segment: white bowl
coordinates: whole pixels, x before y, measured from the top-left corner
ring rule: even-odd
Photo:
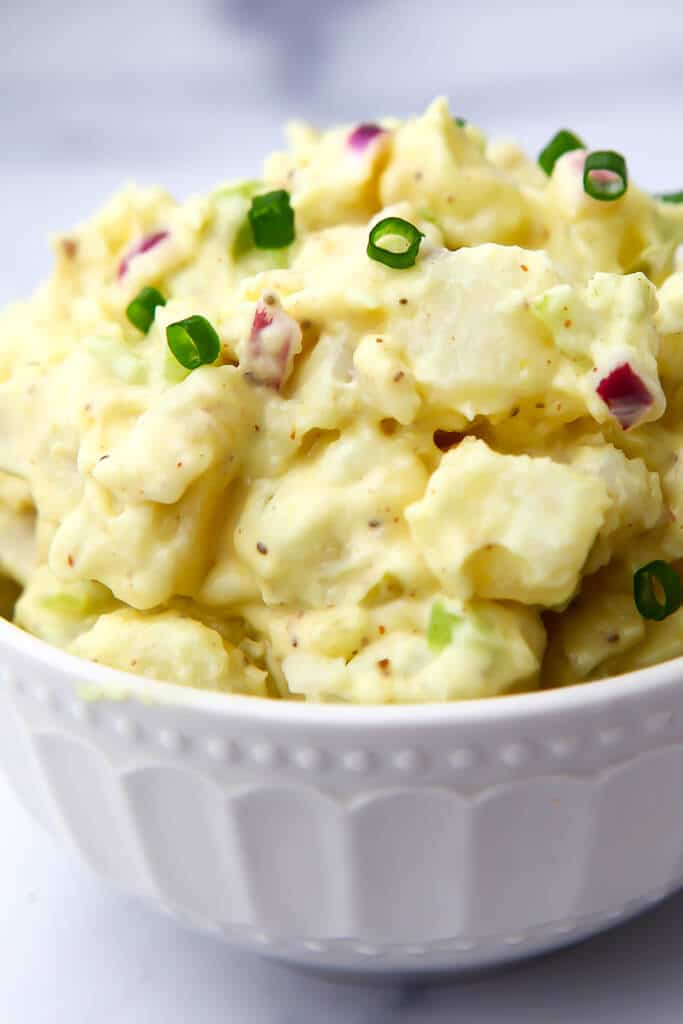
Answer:
[[[0,621],[0,759],[19,797],[41,824],[72,846],[100,873],[182,921],[247,949],[325,969],[408,971],[481,968],[557,947],[593,933],[660,900],[683,882],[683,658],[609,681],[534,694],[442,705],[381,707],[319,706],[219,695],[151,682],[73,658]]]

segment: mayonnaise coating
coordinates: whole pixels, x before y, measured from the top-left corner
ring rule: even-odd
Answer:
[[[261,180],[231,182],[180,204],[161,189],[127,186],[90,220],[54,240],[55,272],[34,296],[0,314],[0,590],[19,627],[87,659],[176,684],[278,699],[364,703],[445,701],[503,694],[599,678],[683,654],[683,611],[662,622],[645,621],[633,602],[632,574],[650,560],[683,561],[683,275],[673,260],[683,236],[683,213],[633,185],[616,201],[597,201],[583,191],[584,149],[564,154],[548,176],[513,143],[489,143],[477,129],[454,118],[441,98],[420,117],[319,131],[299,123],[290,128],[290,148],[267,159]],[[247,219],[252,196],[286,189],[295,215],[296,240],[284,249],[257,249]],[[366,248],[371,227],[388,215],[408,221],[423,235],[414,265],[401,270],[368,257]],[[216,363],[189,370],[167,348],[166,326],[194,315],[208,319],[222,344]],[[147,285],[164,295],[147,335],[127,321],[126,305]]]

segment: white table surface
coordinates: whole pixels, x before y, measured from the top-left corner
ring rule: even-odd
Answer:
[[[4,1024],[395,1024],[636,1024],[679,1024],[683,1015],[683,893],[629,924],[567,951],[477,980],[452,984],[364,986],[329,982],[251,956],[235,953],[217,942],[190,933],[114,891],[61,851],[29,819],[0,781],[0,812],[3,840],[0,856],[0,1018]]]
[[[531,3],[388,0],[313,0],[118,0],[117,4],[71,0],[0,0],[0,302],[28,292],[49,267],[46,232],[70,226],[124,179],[161,180],[182,194],[233,174],[252,174],[262,154],[280,143],[279,124],[286,115],[304,115],[323,122],[419,109],[437,92],[450,93],[455,108],[495,133],[516,134],[534,150],[559,126],[573,127],[597,145],[624,149],[634,176],[651,189],[683,187],[683,133],[681,127],[683,8],[675,0]],[[544,1024],[679,1024],[683,1016],[683,895],[613,932],[553,957],[465,984],[373,988],[329,983],[233,951],[184,931],[111,890],[57,848],[36,828],[0,780],[0,1023],[9,1024],[384,1024],[390,1022]]]

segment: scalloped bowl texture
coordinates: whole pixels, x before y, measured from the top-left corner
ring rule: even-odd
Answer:
[[[376,707],[318,706],[208,693],[145,680],[76,659],[0,621],[0,760],[20,800],[46,829],[74,848],[97,872],[183,922],[249,950],[324,969],[409,972],[482,968],[554,948],[596,932],[662,899],[683,882],[683,658],[607,681],[538,693],[444,705]]]

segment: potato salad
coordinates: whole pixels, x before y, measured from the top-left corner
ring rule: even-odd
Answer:
[[[8,308],[0,317],[0,595],[4,614],[25,631],[85,659],[166,682],[269,698],[352,703],[436,702],[507,694],[615,675],[683,654],[680,563],[683,558],[683,271],[676,270],[676,251],[683,238],[683,195],[653,196],[630,181],[626,156],[561,129],[534,159],[511,143],[491,142],[438,98],[421,117],[318,129],[293,123],[287,150],[268,157],[260,179],[231,181],[180,204],[160,188],[127,186],[86,223],[54,239],[55,271],[31,299]]]

